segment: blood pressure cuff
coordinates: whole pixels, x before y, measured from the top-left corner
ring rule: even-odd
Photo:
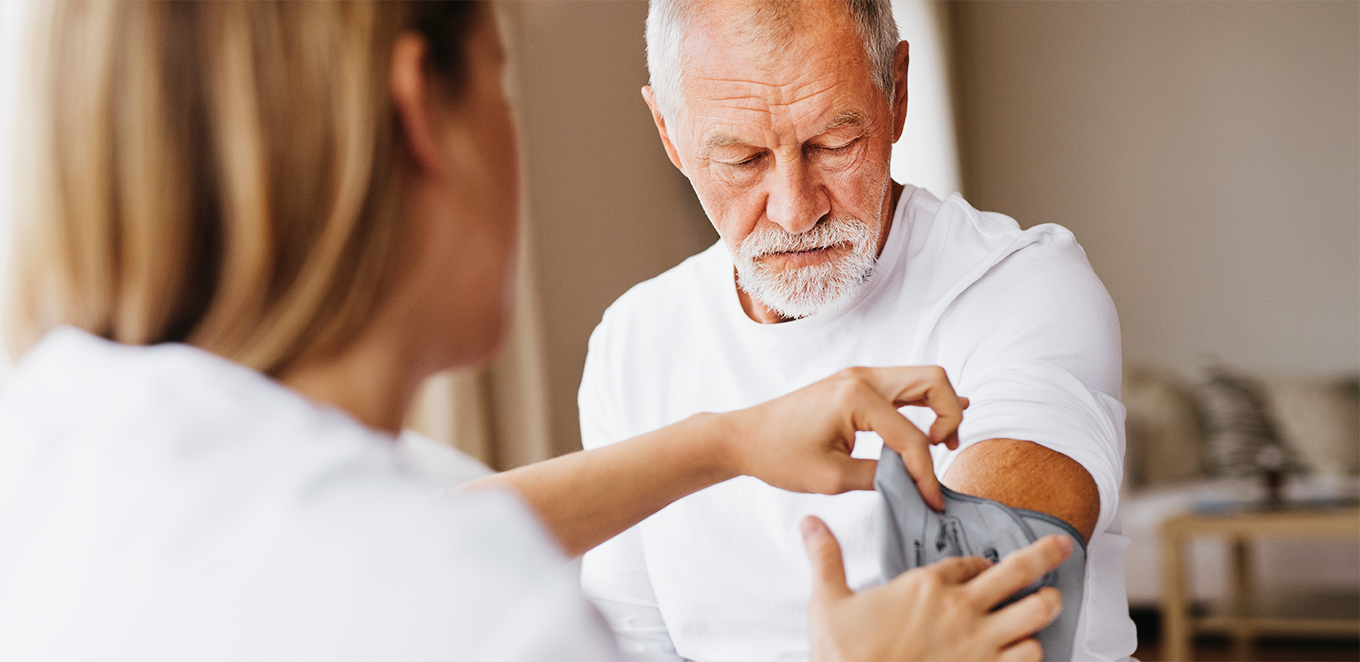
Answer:
[[[880,537],[879,551],[884,579],[889,580],[906,571],[952,556],[981,556],[995,562],[1049,534],[1064,534],[1073,540],[1073,553],[1062,565],[998,605],[998,609],[1048,586],[1056,587],[1062,594],[1063,610],[1053,622],[1035,635],[1043,650],[1045,661],[1071,661],[1084,586],[1086,548],[1082,537],[1070,524],[1046,514],[1009,507],[992,500],[958,493],[942,486],[946,506],[943,512],[936,512],[926,504],[898,453],[885,445],[876,471],[875,487],[882,497],[877,516]]]

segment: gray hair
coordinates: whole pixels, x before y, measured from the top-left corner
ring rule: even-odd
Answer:
[[[646,27],[647,61],[653,93],[664,117],[675,117],[680,109],[682,68],[681,50],[697,0],[650,0]],[[895,92],[893,67],[899,36],[889,0],[840,0],[850,14],[871,66],[872,79],[891,105]],[[793,0],[771,0],[767,12],[757,8],[752,17],[757,24],[777,21],[782,12],[779,6]]]

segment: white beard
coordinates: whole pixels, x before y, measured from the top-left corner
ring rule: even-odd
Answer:
[[[838,310],[849,304],[874,272],[877,259],[877,230],[852,217],[832,218],[828,217],[806,232],[793,236],[775,226],[751,233],[737,247],[734,254],[739,286],[752,297],[785,318],[802,318]],[[777,270],[761,263],[760,258],[775,253],[827,248],[842,244],[850,245],[849,252],[832,261],[806,267]]]

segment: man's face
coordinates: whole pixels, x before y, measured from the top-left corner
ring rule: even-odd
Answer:
[[[848,302],[872,271],[890,217],[889,153],[901,125],[872,79],[871,68],[850,17],[837,7],[811,2],[785,5],[796,9],[782,42],[751,34],[731,5],[708,6],[690,27],[684,54],[683,108],[678,117],[659,119],[671,158],[692,183],[708,215],[734,257],[742,291],[784,320],[831,310]]]

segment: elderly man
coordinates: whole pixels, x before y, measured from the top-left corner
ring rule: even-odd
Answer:
[[[696,412],[731,410],[772,398],[852,365],[939,365],[972,403],[959,429],[959,448],[934,447],[934,466],[941,481],[952,489],[1058,517],[1076,528],[1088,543],[1085,587],[1077,629],[1074,659],[1123,659],[1136,645],[1123,589],[1122,546],[1116,512],[1123,457],[1119,330],[1114,306],[1069,231],[1045,224],[1023,231],[1009,217],[975,210],[956,194],[944,199],[889,179],[889,154],[907,119],[908,43],[900,43],[887,1],[860,0],[752,1],[653,0],[646,29],[652,86],[642,89],[668,156],[691,181],[722,241],[671,270],[632,289],[611,306],[593,335],[579,399],[584,445],[592,449],[678,421]],[[850,586],[867,587],[883,582],[875,552],[874,491],[829,497],[787,493],[741,477],[688,496],[585,556],[582,582],[625,642],[641,658],[708,660],[767,660],[807,657],[808,565],[797,524],[808,513],[822,517],[842,541]],[[882,440],[861,433],[854,456],[877,459]],[[926,411],[902,410],[923,430],[933,420]]]

